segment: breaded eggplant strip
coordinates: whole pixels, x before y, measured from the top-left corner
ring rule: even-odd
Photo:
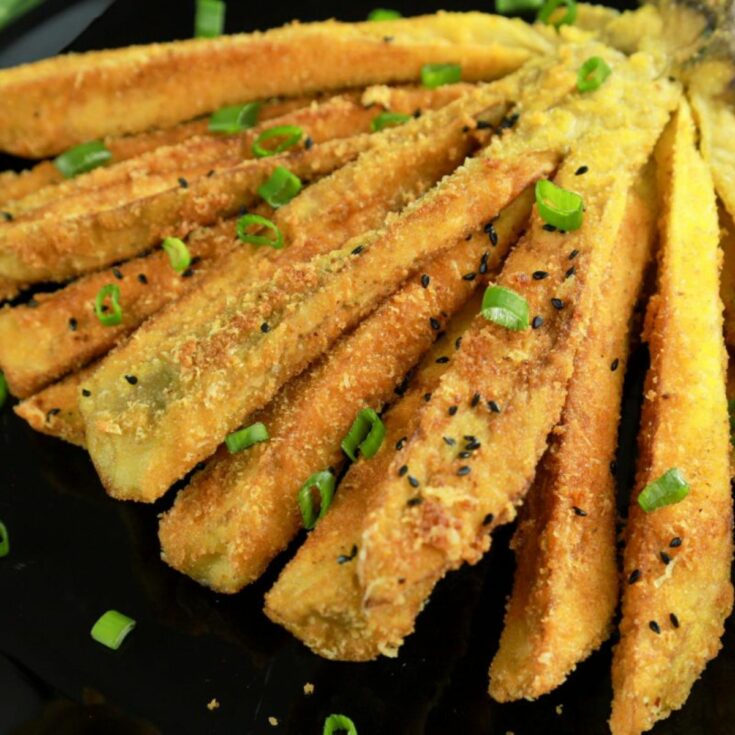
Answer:
[[[219,592],[235,592],[259,577],[273,557],[284,549],[302,525],[295,498],[300,487],[313,472],[342,463],[341,443],[358,411],[367,406],[379,410],[392,397],[394,388],[435,340],[438,328],[467,301],[477,281],[463,278],[467,273],[476,276],[479,267],[493,269],[504,256],[529,215],[530,191],[507,208],[497,225],[498,245],[492,248],[486,233],[476,233],[469,243],[464,239],[447,253],[426,266],[422,275],[411,281],[367,318],[354,333],[343,338],[317,365],[285,387],[270,406],[246,422],[263,421],[269,429],[270,440],[253,451],[231,456],[221,449],[204,471],[196,475],[189,486],[178,493],[173,509],[162,518],[159,531],[164,559],[172,566]]]
[[[630,321],[652,245],[655,221],[655,194],[651,181],[644,181],[631,193],[607,276],[593,307],[595,316],[590,322],[586,338],[576,358],[562,418],[555,431],[521,511],[519,525],[513,540],[516,559],[514,586],[508,606],[501,641],[490,670],[490,694],[498,701],[536,698],[560,685],[574,667],[607,639],[618,598],[618,579],[615,539],[615,484],[610,467],[615,455],[624,374],[627,361]]]
[[[627,192],[634,176],[645,161],[679,96],[678,88],[655,77],[656,71],[639,56],[628,61],[608,53],[615,72],[600,89],[530,121],[526,129],[521,118],[516,145],[557,134],[561,128],[550,122],[581,106],[589,115],[574,116],[577,134],[580,125],[587,128],[573,146],[557,177],[557,183],[582,195],[586,209],[582,228],[571,233],[546,232],[537,216],[533,218],[531,231],[510,254],[498,282],[524,296],[538,328],[513,333],[478,316],[452,366],[422,412],[419,428],[393,463],[379,489],[363,535],[358,565],[368,625],[365,635],[372,639],[373,655],[394,653],[411,630],[434,585],[450,570],[479,560],[489,546],[489,529],[512,520],[546,446],[547,436],[560,417],[576,352],[585,335],[595,298],[607,272],[611,252],[624,215]],[[460,458],[443,437],[459,442],[469,436],[477,449],[469,459]],[[588,167],[584,175],[575,175],[582,165]],[[502,142],[489,148],[503,152]],[[404,476],[398,473],[402,465],[409,467]],[[530,277],[538,271],[549,276]]]
[[[621,639],[614,652],[612,672],[614,694],[610,724],[613,735],[638,735],[683,705],[695,680],[720,649],[724,623],[732,608],[733,592],[730,577],[733,517],[730,481],[730,443],[726,393],[726,355],[722,335],[722,307],[718,295],[719,258],[717,209],[711,176],[695,147],[694,129],[688,107],[683,102],[657,149],[663,215],[657,292],[648,306],[646,334],[651,355],[641,426],[638,475],[632,496],[626,532]],[[645,513],[636,503],[642,489],[672,468],[678,469],[690,486],[690,494],[678,503]]]
[[[78,143],[101,137],[164,127],[202,115],[226,105],[275,96],[302,95],[319,91],[374,84],[418,81],[423,64],[441,62],[460,63],[465,81],[491,80],[515,70],[531,56],[549,51],[553,44],[521,21],[479,13],[442,13],[394,21],[348,24],[331,21],[309,24],[294,24],[267,32],[185,41],[60,57],[0,72],[0,95],[4,101],[0,114],[0,149],[20,155],[38,157],[56,154]]]
[[[352,239],[341,249],[303,264],[284,265],[269,279],[235,299],[219,287],[228,274],[213,274],[202,285],[139,330],[126,347],[108,356],[87,386],[93,395],[81,404],[87,428],[87,445],[104,485],[114,497],[146,501],[154,500],[198,462],[210,455],[243,418],[266,404],[283,384],[327,350],[343,332],[357,324],[428,258],[443,251],[495,215],[533,181],[549,173],[557,161],[554,154],[538,153],[505,163],[482,158],[473,158],[381,229]],[[125,375],[138,378],[132,387]],[[216,320],[209,321],[210,309]]]
[[[119,208],[79,215],[66,220],[60,215],[44,216],[24,222],[10,223],[0,229],[0,275],[5,286],[0,292],[0,298],[10,298],[24,286],[44,280],[64,280],[139,254],[168,236],[184,236],[199,226],[213,224],[221,217],[231,216],[254,201],[259,187],[277,166],[285,166],[297,176],[307,179],[331,172],[374,144],[369,134],[322,143],[317,156],[315,148],[234,164],[208,177],[204,171],[196,178],[187,181],[186,187],[180,185],[123,205]]]
[[[221,134],[208,132],[209,119],[205,118],[179,124],[169,128],[127,136],[110,136],[103,141],[112,154],[112,163],[119,163],[164,146],[174,146],[197,136],[221,137]],[[45,187],[66,181],[64,177],[52,161],[44,161],[23,172],[7,171],[0,173],[0,206],[23,198]],[[303,97],[264,103],[259,112],[259,122],[273,119],[307,106],[314,101],[315,97]],[[352,97],[357,98],[357,92]]]
[[[731,349],[735,347],[735,225],[732,218],[724,208],[720,206],[719,211],[720,235],[720,246],[723,252],[723,256],[720,287],[720,294],[724,307],[724,331],[726,343]]]
[[[266,596],[264,612],[275,622],[283,626],[319,655],[330,659],[359,661],[373,658],[375,653],[370,641],[363,634],[366,622],[362,606],[363,591],[359,582],[356,566],[365,519],[371,508],[374,490],[384,476],[396,452],[416,430],[421,409],[451,362],[437,362],[438,358],[454,354],[458,343],[479,309],[480,299],[475,297],[447,324],[447,334],[433,346],[422,361],[407,392],[384,416],[386,435],[379,452],[370,460],[360,459],[351,467],[341,483],[329,512],[309,535]]]

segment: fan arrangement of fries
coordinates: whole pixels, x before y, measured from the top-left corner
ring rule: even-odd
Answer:
[[[213,590],[233,594],[258,578],[304,527],[312,529],[265,598],[265,613],[322,657],[356,661],[396,655],[437,582],[447,573],[483,557],[496,527],[519,518],[514,544],[518,565],[500,644],[490,667],[490,695],[500,701],[537,697],[554,689],[609,636],[621,597],[620,641],[614,651],[611,729],[615,735],[641,733],[682,705],[708,660],[715,656],[731,605],[732,514],[725,334],[735,341],[735,173],[735,116],[729,7],[667,3],[622,14],[602,7],[576,6],[576,22],[546,25],[479,13],[452,13],[351,24],[330,21],[250,34],[65,56],[0,72],[0,150],[30,157],[58,156],[24,172],[0,174],[0,319],[0,365],[21,417],[35,429],[86,448],[110,496],[151,503],[186,477],[159,529],[163,560]],[[632,491],[620,571],[616,551],[614,462],[624,374],[640,299],[647,305],[642,337],[649,347],[636,486]]]

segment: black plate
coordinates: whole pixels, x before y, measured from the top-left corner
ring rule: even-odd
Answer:
[[[324,662],[262,616],[262,598],[282,564],[282,560],[257,584],[234,597],[216,596],[165,566],[158,558],[155,517],[171,500],[152,508],[108,500],[85,453],[33,432],[6,407],[0,418],[0,516],[11,530],[11,555],[0,562],[0,733],[104,734],[127,733],[225,734],[266,733],[319,734],[326,715],[336,711],[353,716],[361,735],[417,733],[605,735],[610,699],[610,645],[581,665],[566,685],[535,703],[497,705],[486,696],[487,668],[497,645],[505,596],[509,593],[513,561],[507,546],[509,530],[499,532],[493,551],[478,566],[455,573],[440,584],[398,659],[364,664]],[[190,35],[193,2],[120,1],[78,37],[71,48],[81,50],[184,37]],[[723,651],[695,686],[686,708],[655,728],[656,735],[733,735],[735,725],[735,626],[728,626]],[[259,5],[230,1],[227,31],[270,27],[292,19],[363,18],[374,3],[303,2]],[[638,400],[645,356],[639,349],[629,376],[619,474],[623,487],[630,483]],[[89,639],[89,629],[98,615],[109,608],[118,608],[138,620],[138,626],[119,652],[110,652]],[[38,12],[11,31],[15,39],[49,17]],[[407,13],[436,10],[439,3],[391,3]],[[316,685],[314,694],[306,697],[302,688],[307,681]],[[445,8],[471,9],[470,3],[444,3]],[[213,697],[221,704],[214,712],[205,707]],[[269,716],[279,719],[276,729],[268,723]],[[50,41],[45,53],[55,53]]]

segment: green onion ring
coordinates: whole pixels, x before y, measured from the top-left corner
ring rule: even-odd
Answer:
[[[302,516],[304,527],[308,530],[312,529],[316,524],[327,512],[331,504],[334,494],[336,482],[332,472],[325,470],[311,475],[298,491],[297,500]],[[315,486],[320,496],[320,505],[319,514],[315,512],[312,490]]]

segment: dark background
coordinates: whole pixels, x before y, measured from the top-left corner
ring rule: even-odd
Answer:
[[[262,597],[283,563],[281,559],[258,584],[233,597],[217,596],[163,565],[158,556],[156,516],[171,500],[152,508],[120,503],[107,499],[84,452],[33,432],[6,407],[0,415],[0,514],[11,536],[11,555],[0,561],[0,734],[113,735],[126,733],[227,734],[264,733],[319,734],[325,717],[334,711],[351,715],[361,735],[417,733],[604,735],[610,702],[610,645],[581,665],[566,685],[535,703],[494,704],[486,694],[488,666],[497,645],[505,597],[510,591],[513,560],[507,548],[509,529],[497,533],[493,551],[478,566],[450,575],[438,588],[398,659],[364,664],[331,663],[318,658],[261,614]],[[71,48],[83,50],[191,36],[194,2],[89,0],[76,3],[49,1],[0,34],[0,66],[54,54],[78,35]],[[735,730],[735,630],[728,627],[723,654],[712,662],[682,711],[657,727],[654,735],[731,735]],[[373,2],[276,2],[255,4],[230,0],[227,32],[267,28],[293,19],[363,19]],[[629,372],[619,474],[622,488],[630,484],[640,384],[646,355],[639,349]],[[134,616],[139,626],[117,653],[92,642],[88,631],[96,618],[110,607]],[[429,2],[386,2],[406,14],[437,10],[442,4]],[[452,9],[489,9],[485,4],[456,2],[443,5]],[[221,705],[211,713],[205,705],[214,697]],[[316,685],[313,696],[302,693],[306,682]],[[83,31],[85,25],[108,6],[109,10]],[[272,715],[280,722],[276,729],[267,722]]]

